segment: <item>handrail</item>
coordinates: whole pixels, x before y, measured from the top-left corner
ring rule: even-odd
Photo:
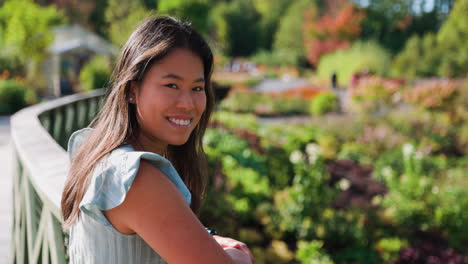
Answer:
[[[16,167],[15,174],[13,178],[13,217],[11,254],[13,263],[66,263],[67,259],[64,240],[66,235],[61,228],[62,219],[60,209],[61,194],[70,164],[68,155],[65,150],[68,138],[74,130],[87,126],[97,113],[100,106],[100,99],[105,92],[101,90],[96,90],[85,94],[77,94],[46,102],[23,109],[11,117],[11,131]]]

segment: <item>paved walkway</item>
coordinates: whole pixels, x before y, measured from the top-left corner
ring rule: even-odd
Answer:
[[[300,78],[285,78],[281,79],[266,79],[264,80],[254,87],[255,90],[261,92],[280,92],[299,87],[308,85],[308,83],[306,79]]]
[[[0,116],[0,189],[0,242],[0,263],[8,263],[10,252],[12,210],[12,175],[13,171],[12,146],[10,132],[10,117]]]

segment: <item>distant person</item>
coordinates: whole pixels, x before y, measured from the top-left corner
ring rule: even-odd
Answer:
[[[332,89],[336,90],[338,88],[337,81],[337,73],[334,71],[332,74],[331,78],[332,88]]]
[[[61,205],[64,227],[70,234],[68,250],[70,263],[101,264],[173,263],[178,264],[227,263],[248,264],[253,263],[252,254],[244,243],[228,238],[209,234],[197,217],[206,180],[206,161],[202,146],[202,139],[214,106],[214,93],[210,83],[213,61],[213,55],[205,40],[188,24],[170,17],[152,17],[139,26],[132,34],[123,48],[114,73],[110,90],[103,108],[90,128],[79,130],[71,136],[68,149],[72,159],[71,166],[62,197]]]

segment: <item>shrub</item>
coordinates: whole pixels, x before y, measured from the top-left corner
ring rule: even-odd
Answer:
[[[0,114],[11,114],[19,110],[27,105],[27,97],[29,94],[26,87],[22,84],[14,80],[6,79],[8,80],[0,80]]]
[[[337,75],[339,86],[346,86],[352,75],[354,73],[362,71],[367,71],[379,75],[386,75],[388,67],[390,63],[390,56],[387,51],[376,43],[372,42],[356,42],[350,49],[342,50],[330,54],[324,55],[320,60],[317,70],[319,78],[326,80],[330,78],[335,71]]]
[[[222,182],[218,182],[219,188],[226,188],[229,190],[228,194],[222,196],[228,203],[221,206],[226,207],[232,206],[234,211],[240,220],[247,221],[253,218],[253,214],[258,204],[270,195],[271,191],[267,177],[261,176],[266,174],[266,170],[264,158],[249,149],[249,142],[227,131],[220,129],[208,129],[204,138],[204,145],[211,167],[222,166],[220,171],[225,177]]]
[[[307,100],[297,96],[293,97],[287,97],[264,94],[247,90],[247,91],[240,90],[231,93],[228,97],[221,102],[220,107],[223,110],[245,113],[253,113],[261,115],[274,115],[297,114],[302,114],[306,112],[308,100]]]
[[[338,98],[334,93],[330,92],[325,92],[327,93],[322,93],[318,95],[314,98],[310,104],[310,108],[309,109],[310,113],[314,114],[315,115],[320,115],[324,114],[338,110]]]
[[[95,56],[84,65],[80,73],[79,77],[82,88],[86,91],[90,91],[94,89],[103,88],[108,83],[111,72],[111,68],[108,62],[106,57],[100,56]]]
[[[24,77],[25,72],[25,68],[23,64],[17,59],[12,57],[1,55],[0,56],[0,75],[1,73],[6,71],[10,74],[14,76],[17,75],[23,75]]]
[[[389,261],[394,261],[398,258],[398,254],[400,250],[408,245],[408,242],[399,238],[383,238],[378,241],[376,245],[377,250],[381,253],[381,256],[383,260],[387,263],[391,262]]]
[[[431,81],[423,82],[414,86],[410,90],[405,93],[405,98],[408,103],[413,104],[425,109],[430,110],[445,110],[453,106],[453,101],[456,97],[458,89],[461,87],[461,83],[456,81],[446,80],[437,80]]]
[[[258,52],[250,59],[255,63],[269,66],[277,66],[294,65],[298,65],[299,63],[299,56],[295,54],[291,54],[291,52],[286,50],[277,50],[271,52],[263,50],[262,50]]]
[[[257,117],[252,114],[241,114],[225,111],[217,111],[213,113],[211,118],[211,122],[217,123],[218,122],[225,126],[229,129],[240,129],[252,132],[256,132],[258,129],[258,124]]]
[[[401,81],[386,79],[375,76],[369,76],[371,77],[361,78],[356,86],[350,89],[350,94],[351,100],[348,106],[350,110],[362,113],[379,113],[394,102],[394,94],[399,91],[402,85]]]
[[[322,252],[323,242],[318,240],[314,240],[314,241],[307,242],[303,241],[298,242],[298,249],[296,253],[296,258],[302,262],[303,263],[326,264],[333,264],[334,262],[330,259],[328,255]]]

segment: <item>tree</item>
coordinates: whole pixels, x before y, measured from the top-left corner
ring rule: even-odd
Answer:
[[[31,0],[7,0],[0,8],[0,47],[2,50],[2,57],[7,56],[27,66],[27,76],[30,81],[30,86],[37,87],[39,82],[38,67],[40,61],[44,59],[47,54],[47,49],[54,37],[50,27],[63,23],[65,19],[64,15],[54,7],[42,7],[36,4]]]
[[[108,0],[108,5],[105,11],[105,20],[109,26],[108,31],[108,36],[112,43],[117,46],[122,46],[128,38],[133,31],[137,26],[139,22],[151,14],[151,12],[146,9],[140,0],[128,1]]]
[[[404,48],[395,58],[392,65],[392,75],[410,78],[434,76],[449,77],[464,77],[468,69],[468,31],[466,27],[468,21],[466,14],[468,11],[468,0],[459,0],[453,8],[448,18],[437,35],[433,33],[427,33],[422,38],[415,35],[408,40]]]
[[[282,17],[290,5],[292,5],[292,1],[286,0],[272,0],[268,1],[260,0],[253,0],[254,7],[261,16],[260,20],[259,25],[261,36],[259,43],[259,48],[266,50],[271,50],[273,43],[275,33],[278,29],[278,25],[280,22]]]
[[[92,26],[95,32],[96,32],[102,36],[107,36],[107,29],[109,25],[107,24],[105,16],[105,12],[107,8],[108,2],[108,0],[96,0],[95,3],[95,7],[91,13],[89,17],[89,22]]]
[[[367,1],[354,1],[361,4],[365,11],[366,15],[362,23],[362,33],[359,39],[368,40],[376,40],[382,45],[394,53],[400,52],[407,40],[412,36],[416,34],[420,36],[429,32],[437,32],[453,5],[453,0],[369,0]]]
[[[455,4],[446,22],[444,23],[437,36],[437,40],[443,53],[442,56],[442,62],[438,72],[441,76],[462,76],[467,74],[468,70],[468,15],[468,0],[458,0]]]
[[[436,76],[437,69],[440,64],[440,50],[436,41],[436,37],[434,33],[429,33],[421,37],[414,35],[408,40],[404,48],[394,59],[391,69],[391,75],[395,77],[403,77],[410,78]]]
[[[251,1],[247,0],[235,0],[228,3],[219,3],[214,9],[212,13],[212,17],[215,29],[216,40],[226,55],[231,56],[248,56],[254,53],[258,47],[259,39],[259,31],[258,24],[260,17]]]
[[[54,7],[41,7],[30,0],[7,0],[0,9],[0,39],[2,39],[2,52],[15,56],[24,62],[32,60],[37,62],[43,58],[46,54],[46,49],[53,39],[53,35],[50,30],[52,26],[60,24],[65,21],[64,15]]]
[[[318,17],[315,9],[311,9],[306,13],[305,34],[306,47],[308,50],[308,59],[311,64],[316,66],[320,58],[323,54],[348,47],[349,42],[357,37],[361,30],[361,22],[364,16],[364,14],[357,9],[356,6],[343,0],[328,0],[326,9],[323,16]]]
[[[74,23],[82,25],[90,28],[90,17],[93,11],[96,7],[96,1],[92,0],[53,0],[48,2],[51,4],[55,4],[57,8],[61,9],[69,20],[70,23]]]
[[[208,21],[208,16],[210,9],[210,4],[208,0],[158,0],[157,3],[157,8],[158,12],[175,16],[181,19],[190,21],[195,29],[204,34],[208,33],[209,26]]]
[[[280,19],[277,32],[275,33],[273,47],[274,52],[280,52],[287,51],[292,60],[296,64],[302,61],[305,61],[306,53],[304,43],[304,36],[303,38],[304,31],[303,27],[305,19],[304,16],[304,10],[316,8],[313,0],[300,0],[291,4],[284,15]]]

